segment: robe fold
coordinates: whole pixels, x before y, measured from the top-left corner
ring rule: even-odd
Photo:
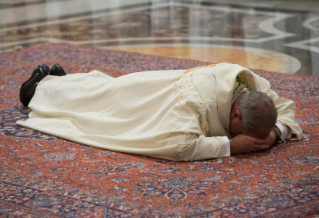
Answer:
[[[236,84],[237,76],[243,77],[252,89],[264,92],[272,98],[278,110],[278,123],[288,126],[298,139],[302,139],[302,132],[299,126],[295,121],[295,105],[293,101],[281,98],[270,88],[269,82],[249,70],[238,65],[224,63],[215,65],[200,67],[187,70],[151,71],[133,73],[115,78],[98,71],[93,71],[86,74],[70,74],[62,77],[52,76],[45,77],[38,85],[34,96],[29,105],[32,111],[27,120],[17,122],[19,125],[83,144],[110,150],[143,155],[172,160],[181,161],[198,160],[223,157],[225,150],[223,136],[230,137],[229,130],[229,125],[232,97]]]

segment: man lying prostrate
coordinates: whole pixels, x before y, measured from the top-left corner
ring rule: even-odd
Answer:
[[[190,161],[230,156],[230,154],[237,154],[262,151],[283,140],[290,139],[300,140],[303,136],[301,129],[295,121],[295,105],[293,101],[281,98],[271,89],[268,81],[249,70],[238,65],[222,63],[185,70],[151,71],[133,73],[115,78],[98,71],[93,71],[86,74],[66,74],[61,66],[57,64],[50,69],[47,65],[40,65],[33,72],[31,76],[22,86],[20,92],[20,101],[32,110],[27,120],[16,122],[20,125],[76,142],[105,149],[178,161]]]

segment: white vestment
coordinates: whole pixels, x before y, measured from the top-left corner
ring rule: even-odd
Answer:
[[[281,98],[271,89],[269,82],[249,70],[238,65],[224,63],[187,70],[153,71],[133,73],[116,78],[111,77],[97,70],[86,74],[70,74],[66,76],[47,76],[39,84],[29,106],[32,110],[27,120],[16,122],[20,125],[83,144],[116,151],[138,154],[172,160],[197,160],[222,157],[225,153],[223,136],[230,137],[229,130],[229,125],[232,97],[235,88],[237,76],[243,77],[252,89],[264,92],[273,99],[278,110],[278,118],[277,122],[288,126],[297,139],[302,139],[302,132],[299,126],[295,121],[295,105],[293,101]]]

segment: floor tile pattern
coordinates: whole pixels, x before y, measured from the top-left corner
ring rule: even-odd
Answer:
[[[217,61],[237,63],[254,69],[259,64],[261,69],[290,73],[294,73],[319,76],[319,33],[318,29],[319,13],[310,9],[308,11],[288,10],[266,7],[264,1],[261,7],[242,5],[217,3],[213,1],[161,0],[143,0],[133,1],[123,0],[114,2],[95,0],[86,1],[82,0],[58,0],[54,1],[32,0],[25,1],[18,0],[14,1],[1,1],[0,6],[0,17],[2,13],[0,24],[0,50],[4,51],[16,48],[21,46],[25,47],[50,42],[64,42],[74,44],[83,44],[106,49],[117,49],[157,55],[156,49],[147,49],[169,46],[171,51],[178,50],[183,50],[184,58],[191,58],[197,60],[203,60],[211,57],[208,61],[212,62],[214,53],[206,53],[202,55],[191,52],[193,47],[200,47],[215,48],[224,53],[228,57]],[[271,58],[256,60],[249,54],[243,61],[242,50],[260,55],[260,50],[264,50]],[[232,48],[232,55],[226,52]],[[167,56],[173,55],[161,54]],[[225,50],[221,50],[224,46]],[[258,49],[257,53],[254,49]]]

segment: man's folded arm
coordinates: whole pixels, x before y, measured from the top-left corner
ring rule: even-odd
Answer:
[[[179,160],[186,161],[205,160],[203,159],[219,158],[223,157],[230,156],[230,150],[229,141],[227,137],[220,136],[214,137],[205,137],[204,135],[200,135],[199,137],[192,142],[188,144],[178,145],[178,152]]]

